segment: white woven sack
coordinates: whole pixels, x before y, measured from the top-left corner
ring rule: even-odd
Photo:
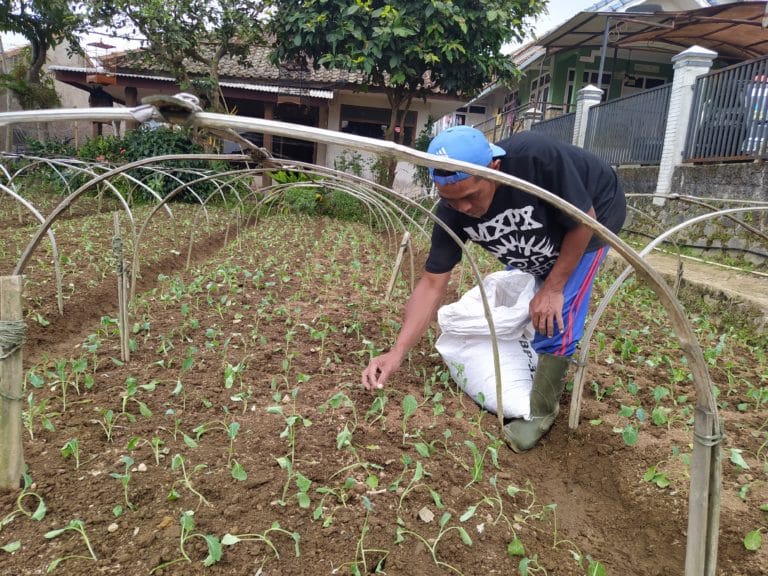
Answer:
[[[531,346],[534,331],[529,318],[528,305],[535,292],[535,279],[528,274],[514,270],[496,272],[486,277],[483,282],[496,331],[501,371],[504,418],[530,418],[530,392],[537,361],[536,355]],[[480,294],[480,289],[476,286],[462,296],[460,300],[439,309],[437,318],[442,332],[435,345],[448,367],[455,382],[471,397],[488,411],[497,413],[496,379],[491,338]]]

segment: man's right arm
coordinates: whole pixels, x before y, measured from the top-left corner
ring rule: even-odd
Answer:
[[[451,274],[450,272],[439,274],[424,272],[417,284],[406,306],[403,323],[395,344],[390,351],[372,359],[362,376],[363,386],[368,390],[382,389],[391,374],[399,368],[411,348],[416,344],[426,331],[430,323],[435,316],[438,307],[447,289]]]

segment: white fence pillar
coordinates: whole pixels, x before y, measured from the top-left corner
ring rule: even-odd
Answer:
[[[530,130],[532,125],[541,121],[542,117],[542,113],[534,107],[527,110],[523,113],[523,130],[527,131]]]
[[[698,77],[709,72],[717,53],[699,46],[694,46],[676,55],[672,59],[674,66],[674,74],[670,97],[665,135],[656,188],[656,196],[653,202],[657,205],[663,205],[665,201],[665,196],[670,194],[672,179],[675,167],[681,164],[684,147],[690,119],[690,114],[693,96],[693,88]]]
[[[572,143],[576,146],[583,147],[585,142],[589,114],[589,110],[595,105],[600,103],[603,95],[603,90],[592,85],[588,85],[577,92],[577,102],[575,115],[575,119]]]

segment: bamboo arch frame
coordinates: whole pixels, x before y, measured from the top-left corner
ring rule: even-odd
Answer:
[[[716,567],[719,514],[720,467],[719,445],[722,439],[722,428],[712,390],[712,385],[702,350],[680,304],[660,274],[635,251],[616,235],[587,215],[553,194],[528,182],[488,168],[435,156],[393,143],[310,127],[267,120],[198,112],[183,106],[186,110],[180,114],[178,108],[171,110],[169,121],[201,129],[255,131],[327,144],[340,145],[379,154],[418,165],[461,171],[520,189],[551,204],[577,222],[589,226],[592,231],[622,256],[655,293],[666,310],[692,371],[697,403],[695,413],[685,572],[686,576],[714,576]],[[155,116],[158,111],[147,105],[131,109],[79,109],[8,113],[0,116],[0,126],[32,120],[42,122],[63,120],[142,121]],[[32,252],[55,219],[68,204],[82,192],[82,187],[69,197],[49,216],[23,254],[14,272],[19,276]],[[493,323],[484,290],[478,282],[493,343],[499,410],[502,414],[500,386],[498,351]],[[102,180],[112,174],[154,161],[177,159],[178,155],[135,162],[100,176],[95,180]],[[247,155],[216,155],[216,159],[247,160]],[[412,201],[391,191],[392,195],[418,209],[424,209]],[[470,261],[474,273],[479,279],[479,272],[474,262]],[[464,249],[460,241],[451,233],[452,238]],[[430,216],[435,224],[446,226]]]
[[[723,216],[731,216],[738,213],[757,211],[768,211],[768,206],[750,206],[744,207],[719,210],[715,212],[704,214],[685,221],[661,234],[643,248],[639,254],[644,257],[651,252],[660,244],[682,230],[686,228],[701,222]],[[574,382],[569,415],[569,428],[575,429],[579,422],[582,396],[586,374],[587,360],[589,349],[589,345],[581,345]],[[626,279],[633,270],[632,266],[627,266],[605,293],[582,337],[582,342],[588,344],[599,322],[613,297]],[[734,219],[737,223],[741,221]]]

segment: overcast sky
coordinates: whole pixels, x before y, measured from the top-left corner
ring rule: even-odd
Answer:
[[[548,5],[548,13],[540,17],[536,22],[535,26],[536,34],[540,36],[560,24],[564,22],[577,13],[586,9],[595,4],[597,0],[549,0]],[[2,36],[3,48],[7,50],[11,48],[26,43],[22,36],[3,34]],[[115,45],[121,48],[127,47],[124,42],[103,36],[90,35],[85,39],[85,43],[96,41],[102,39],[105,43]]]
[[[577,13],[583,11],[597,3],[597,0],[549,0],[547,7],[548,13],[538,18],[535,25],[536,33],[539,36],[556,27],[569,19]]]

